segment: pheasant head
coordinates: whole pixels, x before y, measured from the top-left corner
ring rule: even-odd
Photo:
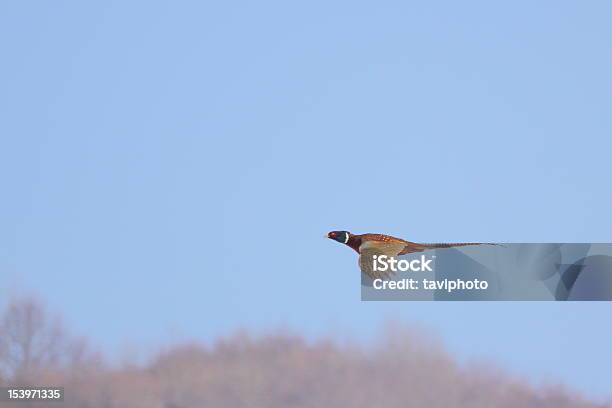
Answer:
[[[341,243],[347,244],[349,240],[350,234],[351,236],[350,232],[346,231],[332,231],[327,234],[327,238],[329,238],[337,241]]]

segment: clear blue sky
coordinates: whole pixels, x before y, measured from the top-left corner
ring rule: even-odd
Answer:
[[[259,332],[285,325],[314,338],[330,332],[369,341],[387,319],[430,326],[461,359],[486,357],[530,378],[563,380],[591,395],[603,396],[610,391],[612,303],[361,303],[356,255],[321,236],[330,229],[389,233],[417,241],[612,242],[612,103],[611,4],[605,1],[429,2],[243,2],[57,1],[0,3],[0,272],[3,296],[12,292],[37,292],[78,331],[114,354],[128,343],[153,348],[179,337],[209,340],[243,326]]]

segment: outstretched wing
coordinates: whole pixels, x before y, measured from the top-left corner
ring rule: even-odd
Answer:
[[[397,257],[400,252],[405,248],[403,243],[372,241],[367,241],[360,246],[359,251],[360,255],[358,261],[361,272],[373,279],[378,279],[376,278],[384,279],[389,277],[395,272],[388,270],[383,272],[374,270],[374,256],[386,255],[389,257]]]

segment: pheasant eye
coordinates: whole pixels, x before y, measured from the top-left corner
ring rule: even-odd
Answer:
[[[332,232],[328,235],[331,237],[335,237],[336,235],[336,233],[334,232]]]

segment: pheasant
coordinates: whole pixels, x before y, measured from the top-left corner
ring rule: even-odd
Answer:
[[[359,255],[358,263],[362,272],[373,279],[377,278],[388,277],[388,274],[383,274],[379,271],[374,271],[372,259],[376,255],[386,255],[389,257],[395,257],[411,253],[421,252],[428,249],[436,249],[480,245],[495,245],[497,244],[474,243],[437,243],[429,244],[412,242],[384,234],[374,234],[370,233],[357,235],[346,231],[332,231],[327,234],[327,238],[335,240],[348,246],[356,251]]]

